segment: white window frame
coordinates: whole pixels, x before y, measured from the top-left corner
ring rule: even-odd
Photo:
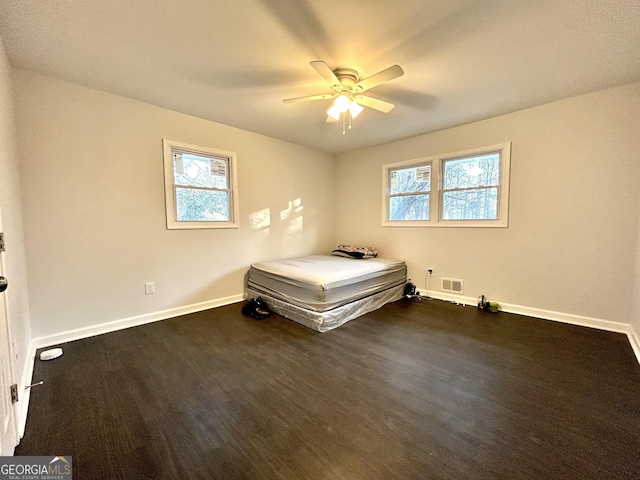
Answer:
[[[397,163],[384,166],[383,179],[383,184],[385,189],[383,209],[383,226],[387,222],[388,225],[395,226],[425,226],[429,225],[434,217],[433,201],[433,197],[438,195],[438,190],[433,188],[434,171],[436,173],[432,159],[426,158],[416,159],[406,162]],[[390,198],[398,196],[403,196],[403,194],[391,194],[391,173],[394,171],[411,168],[427,167],[430,166],[430,178],[429,191],[425,192],[407,192],[406,195],[429,195],[429,220],[389,220],[390,212]]]
[[[509,195],[511,148],[511,142],[506,142],[501,144],[415,159],[383,165],[382,180],[383,191],[382,198],[382,226],[399,227],[477,227],[504,228],[508,227],[509,209]],[[498,189],[497,219],[469,220],[446,220],[442,218],[443,188],[443,180],[444,162],[492,153],[500,153],[500,176]],[[431,180],[429,214],[430,220],[405,220],[399,221],[389,220],[390,190],[390,172],[402,168],[424,166],[431,165]]]
[[[239,228],[239,214],[237,194],[236,153],[179,142],[163,138],[164,175],[165,185],[165,198],[167,229],[214,229]],[[177,221],[176,188],[174,173],[173,156],[174,151],[224,159],[228,160],[229,189],[229,221]]]

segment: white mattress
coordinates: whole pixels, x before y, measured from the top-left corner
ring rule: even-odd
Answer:
[[[249,269],[248,288],[261,294],[316,312],[326,312],[346,304],[401,285],[406,284],[406,264],[402,261],[384,258],[355,259],[326,255],[313,255],[255,263]]]

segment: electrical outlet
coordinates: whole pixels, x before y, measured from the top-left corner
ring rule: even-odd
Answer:
[[[427,270],[427,274],[429,275],[433,275],[433,268],[431,267],[430,266]]]
[[[149,282],[145,283],[145,295],[155,294],[155,283],[153,282]]]

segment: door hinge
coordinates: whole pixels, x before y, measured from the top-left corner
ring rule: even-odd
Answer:
[[[0,252],[4,252],[5,250],[5,244],[4,237],[4,233],[0,233]]]
[[[17,384],[13,384],[10,388],[11,394],[11,398],[12,404],[15,403],[17,403],[19,399],[18,396],[18,388]]]

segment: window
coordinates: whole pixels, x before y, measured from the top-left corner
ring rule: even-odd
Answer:
[[[393,221],[424,220],[429,220],[429,208],[431,181],[431,164],[390,169],[389,174],[389,219]]]
[[[500,172],[500,153],[491,153],[487,155],[474,156],[458,159],[443,160],[442,213],[442,220],[496,220],[498,208],[497,204]]]
[[[505,144],[387,165],[383,166],[383,226],[433,226],[506,227],[508,223],[509,178],[510,162],[510,142]]]
[[[237,228],[238,217],[235,167],[236,153],[219,151],[208,148],[185,144],[163,139],[167,225],[167,229],[228,228]]]

